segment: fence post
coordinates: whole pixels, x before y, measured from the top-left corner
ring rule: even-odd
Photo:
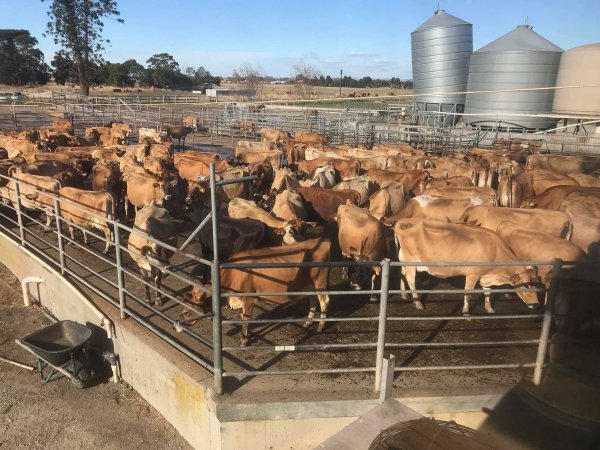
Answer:
[[[65,265],[64,244],[63,239],[62,228],[60,218],[60,212],[59,197],[55,193],[54,198],[54,203],[55,217],[57,233],[57,237],[59,253],[59,260],[60,264],[61,272],[64,276],[65,270]]]
[[[120,233],[120,228],[118,223],[114,223],[114,237],[115,253],[117,274],[118,292],[119,296],[120,314],[121,320],[126,318],[125,308],[126,306],[125,302],[124,281],[124,274],[122,268],[121,240]]]
[[[211,267],[212,299],[213,319],[213,323],[214,387],[217,394],[223,394],[223,384],[222,375],[223,371],[222,342],[221,308],[220,289],[220,268],[218,252],[218,218],[217,189],[215,175],[215,163],[210,163],[211,214],[213,241],[213,261]]]
[[[545,361],[552,320],[553,309],[558,287],[559,277],[563,261],[560,259],[554,259],[553,262],[550,285],[548,289],[547,301],[545,306],[542,327],[536,360],[533,381],[535,385],[539,385],[541,382],[543,366]]]
[[[378,336],[376,357],[375,380],[375,391],[379,393],[381,386],[381,381],[383,362],[385,347],[386,322],[387,320],[387,307],[389,284],[390,258],[385,258],[381,264],[382,269],[381,276],[380,301],[378,328]]]
[[[21,209],[20,190],[19,180],[14,177],[15,183],[15,191],[16,201],[15,206],[17,214],[17,222],[19,227],[21,244],[23,246],[25,246],[25,235],[23,226],[23,222]]]

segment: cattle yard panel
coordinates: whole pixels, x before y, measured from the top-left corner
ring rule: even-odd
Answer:
[[[174,287],[164,285],[159,289],[136,274],[120,255],[131,256],[132,251],[124,245],[123,238],[130,233],[141,233],[134,228],[99,215],[70,200],[49,192],[39,192],[51,208],[55,226],[52,230],[56,244],[44,233],[34,232],[32,227],[44,227],[43,223],[21,205],[20,187],[28,183],[14,179],[15,183],[15,199],[14,214],[0,213],[4,232],[31,250],[35,251],[59,266],[61,272],[120,309],[122,317],[131,317],[152,331],[213,374],[215,391],[223,392],[223,378],[268,375],[343,373],[375,373],[375,390],[380,388],[382,362],[385,350],[413,348],[460,348],[538,346],[536,359],[530,363],[476,364],[459,365],[397,366],[395,371],[497,369],[524,367],[535,367],[534,380],[538,384],[545,359],[557,287],[556,283],[563,261],[535,261],[508,263],[439,263],[427,262],[427,266],[553,265],[553,282],[548,291],[548,303],[543,314],[539,313],[474,316],[392,316],[388,308],[389,295],[417,293],[456,294],[513,293],[524,291],[543,292],[543,289],[441,289],[394,290],[389,287],[390,269],[402,266],[418,266],[424,263],[377,261],[354,263],[349,262],[295,263],[289,266],[331,267],[356,266],[381,268],[383,277],[380,289],[355,291],[349,290],[331,290],[317,292],[334,296],[379,295],[378,314],[370,316],[314,318],[309,323],[350,322],[374,322],[377,327],[377,339],[353,343],[301,344],[280,344],[239,347],[223,344],[223,326],[239,326],[245,322],[249,324],[291,324],[307,322],[307,318],[231,320],[221,318],[221,298],[256,296],[256,293],[222,293],[219,281],[212,284],[213,315],[195,309],[196,319],[212,317],[212,330],[204,326],[203,331],[195,331],[185,322],[172,317],[172,305],[162,308],[147,304],[139,292],[145,287],[173,301],[176,306],[185,304],[180,298],[181,293],[191,287],[206,288],[197,281],[189,267],[203,264],[211,266],[212,280],[219,280],[221,268],[283,267],[287,264],[235,264],[223,263],[216,259],[209,261],[144,235],[144,237],[183,258],[185,262],[173,267],[159,265],[136,253],[151,266],[165,273]],[[386,325],[396,322],[433,321],[463,321],[531,319],[543,318],[542,330],[538,339],[446,342],[390,342],[386,337]],[[305,369],[263,370],[247,369],[242,364],[242,370],[229,370],[224,367],[223,360],[238,361],[236,354],[249,352],[276,353],[346,351],[376,350],[375,360],[372,365]],[[83,211],[88,215],[108,223],[115,229],[110,243],[115,249],[116,259],[103,255],[93,246],[85,246],[66,235],[65,228],[71,226],[81,231],[84,229],[61,216],[63,207]],[[184,345],[164,328],[163,322],[185,333],[204,350]],[[216,198],[212,198],[211,214],[213,230],[219,229]],[[103,270],[95,270],[97,266],[73,253],[74,247],[103,265]],[[265,293],[259,295],[317,295],[315,291]],[[105,236],[87,229],[97,243],[105,244]],[[211,193],[217,192],[213,165],[211,164]],[[218,255],[218,241],[213,233],[213,245]],[[159,324],[152,320],[152,315],[163,321]]]

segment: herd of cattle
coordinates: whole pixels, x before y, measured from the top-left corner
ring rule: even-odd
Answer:
[[[155,302],[160,305],[161,268],[168,266],[172,253],[154,240],[177,246],[179,218],[199,225],[210,212],[210,164],[214,162],[217,180],[244,180],[218,185],[216,195],[219,206],[218,252],[220,261],[247,263],[293,263],[275,267],[260,267],[252,269],[221,268],[221,289],[226,292],[294,292],[303,290],[324,291],[328,289],[329,267],[294,264],[308,262],[322,263],[342,257],[357,261],[380,261],[385,258],[424,264],[401,267],[400,284],[414,291],[417,270],[439,277],[465,276],[465,289],[506,285],[517,288],[549,285],[550,267],[484,265],[428,266],[425,262],[506,262],[560,259],[574,261],[600,258],[600,179],[591,173],[597,169],[594,159],[539,153],[538,142],[497,141],[492,148],[475,148],[459,156],[434,156],[404,144],[375,146],[369,149],[329,144],[327,136],[316,133],[261,129],[261,142],[239,141],[234,154],[226,159],[216,153],[182,149],[178,152],[169,139],[184,137],[198,126],[193,118],[186,118],[186,124],[170,127],[166,134],[152,129],[139,129],[138,144],[126,145],[133,128],[120,122],[84,130],[84,137],[75,136],[71,122],[56,121],[52,128],[0,133],[0,195],[3,203],[46,212],[48,227],[55,213],[54,195],[60,197],[60,214],[74,239],[74,228],[101,230],[105,239],[104,253],[109,252],[114,235],[108,220],[129,221],[134,208],[133,227],[127,246],[144,279],[157,285]],[[249,319],[259,299],[281,304],[290,301],[286,295],[227,297],[230,308],[241,309],[242,319]],[[348,277],[353,288],[375,290],[381,267],[357,266]],[[210,309],[210,285],[205,283],[184,295],[185,302]],[[211,221],[198,234],[204,259],[214,258]],[[518,295],[530,308],[538,305],[537,292],[519,291]],[[318,295],[320,317],[325,319],[330,296]],[[307,326],[317,313],[317,304],[311,302]],[[242,326],[242,345],[248,341],[248,325]],[[470,296],[464,295],[463,313],[468,315]],[[424,308],[417,294],[411,293],[416,308]],[[486,294],[485,310],[493,313],[492,303]],[[182,314],[191,318],[194,311],[184,308]],[[152,296],[146,282],[147,301]]]

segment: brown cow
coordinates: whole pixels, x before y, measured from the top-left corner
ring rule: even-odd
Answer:
[[[600,194],[600,189],[598,188],[575,186],[556,186],[547,190],[540,195],[530,198],[529,201],[525,202],[525,206],[558,211],[560,208],[563,202],[570,194],[575,192]]]
[[[84,244],[88,244],[87,234],[85,229],[98,229],[104,234],[105,244],[103,252],[104,254],[108,253],[113,237],[110,224],[106,220],[114,220],[115,216],[115,202],[112,194],[105,192],[94,192],[72,187],[62,187],[58,192],[61,198],[60,205],[60,216],[65,219],[66,226],[69,230],[72,242],[74,239],[74,232],[75,226],[82,228]],[[63,201],[64,198],[69,201]]]
[[[516,266],[427,266],[427,261],[445,262],[517,262],[517,258],[500,236],[491,230],[459,224],[452,224],[422,219],[403,219],[397,223],[394,229],[399,247],[399,262],[419,262],[419,266],[401,266],[401,289],[405,288],[403,277],[412,291],[416,289],[415,281],[417,271],[425,271],[434,276],[444,278],[456,276],[465,276],[465,290],[474,289],[478,281],[484,289],[492,286],[511,285],[516,288],[529,287],[540,283],[534,267]],[[531,308],[538,306],[537,293],[520,291],[517,295]],[[463,315],[469,315],[469,301],[472,294],[464,294]],[[485,308],[488,313],[494,313],[490,300],[490,294],[485,294]],[[413,293],[413,301],[418,309],[424,309],[417,293]]]
[[[162,206],[165,201],[169,200],[171,196],[170,189],[170,183],[166,180],[160,180],[150,175],[138,173],[131,173],[123,177],[125,184],[125,199],[124,203],[125,207],[126,215],[130,204],[134,206],[136,210],[143,207],[151,202],[158,206]]]
[[[586,255],[584,251],[576,245],[570,242],[547,233],[541,232],[537,230],[520,226],[510,222],[502,222],[496,232],[502,237],[519,260],[524,261],[549,261],[555,258],[559,258],[565,261],[582,261],[586,259]],[[537,266],[538,274],[546,289],[549,288],[552,270],[552,265],[542,265]],[[563,266],[566,268],[573,266]],[[545,297],[547,299],[548,291]]]
[[[252,165],[249,168],[249,175],[258,177],[257,179],[252,181],[254,199],[259,201],[266,195],[269,193],[272,183],[273,185],[274,173],[273,168],[270,163],[266,162]]]
[[[286,221],[290,221],[295,219],[299,219],[305,221],[307,220],[307,213],[300,195],[294,190],[287,190],[287,189],[275,196],[272,212],[275,216]]]
[[[405,205],[404,188],[402,184],[394,181],[383,183],[378,191],[375,192],[369,199],[368,211],[374,217],[379,220],[393,215],[400,211]]]
[[[534,168],[532,169],[526,169],[525,173],[529,176],[532,191],[535,196],[539,195],[551,188],[557,186],[579,186],[579,183],[566,175],[562,175],[552,171],[542,169]]]
[[[600,219],[600,192],[573,192],[567,196],[560,206],[560,211],[570,211],[571,214],[581,216],[588,216]]]
[[[483,187],[460,187],[449,186],[445,187],[428,187],[422,194],[452,199],[471,198],[479,197],[483,200],[485,204],[489,204],[496,205],[496,193],[493,188]]]
[[[60,188],[60,183],[52,177],[33,175],[26,173],[14,173],[5,189],[7,200],[16,205],[17,198],[15,189],[18,179],[19,183],[19,197],[22,208],[31,209],[39,209],[45,212],[47,218],[45,226],[49,228],[54,212],[54,201],[53,196],[57,193]]]
[[[355,261],[379,261],[388,256],[388,250],[385,230],[381,222],[373,217],[367,211],[350,204],[339,206],[336,219],[338,226],[338,238],[342,255]],[[350,283],[353,290],[364,290],[363,285],[365,278],[371,270],[364,266],[357,266]],[[380,267],[375,266],[370,268],[373,272],[371,278],[371,290],[375,290],[376,280]],[[370,294],[369,301],[377,301],[375,294]]]
[[[593,165],[587,165],[585,159],[579,156],[552,155],[532,154],[527,159],[526,167],[532,169],[541,169],[564,175],[568,175],[572,173],[588,173],[588,170],[592,170],[594,169]]]
[[[359,177],[338,183],[337,185],[333,187],[333,190],[346,190],[350,189],[358,193],[360,198],[359,202],[360,205],[364,205],[368,202],[371,195],[377,190],[378,186],[370,179],[368,175],[364,175]]]
[[[367,173],[372,180],[380,185],[387,181],[395,181],[403,184],[406,194],[414,194],[419,192],[421,182],[430,178],[430,173],[426,170],[412,170],[400,172],[396,172],[384,170],[371,169]]]
[[[257,297],[221,297],[226,300],[231,309],[241,309],[242,320],[247,320],[252,317],[253,309],[259,300],[279,304],[287,304],[290,300],[289,296],[284,295],[276,296],[261,296],[260,292],[296,292],[306,290],[325,291],[328,284],[329,267],[315,267],[297,266],[291,267],[240,269],[221,269],[220,277],[222,290],[226,292],[257,292]],[[270,247],[246,251],[234,254],[227,262],[232,263],[288,263],[325,262],[329,260],[331,243],[327,240],[318,238],[282,247]],[[190,295],[185,295],[184,299],[189,303],[201,305],[206,310],[210,310],[211,302],[207,293],[210,292],[210,285],[204,285],[205,290],[195,288]],[[321,312],[320,317],[325,318],[330,299],[328,295],[317,294]],[[311,305],[307,320],[306,326],[310,325],[316,313],[316,304],[311,296]],[[242,325],[241,345],[246,345],[248,341],[248,326],[247,322]],[[320,321],[318,327],[319,332],[323,330],[325,323]],[[189,314],[189,309],[183,309],[183,315]]]
[[[133,230],[128,239],[128,248],[131,257],[136,264],[144,281],[148,282],[153,281],[156,288],[154,305],[162,305],[161,282],[164,268],[168,267],[173,251],[147,238],[148,236],[173,247],[177,247],[177,232],[169,214],[166,209],[150,202],[136,213]],[[146,302],[150,303],[150,287],[145,283]]]
[[[183,141],[183,145],[185,145],[185,139],[188,134],[193,132],[192,127],[177,125],[166,126],[166,140],[170,140],[174,138],[178,139],[178,144],[181,148]]]
[[[291,138],[290,132],[285,131],[276,129],[263,128],[260,129],[260,133],[262,141],[270,142],[273,141],[286,141]]]
[[[468,207],[460,219],[460,221],[472,225],[480,226],[493,231],[497,230],[501,222],[505,221],[509,221],[527,228],[531,228],[557,236],[569,240],[572,230],[572,224],[568,215],[559,211],[553,211],[538,209],[524,209],[502,208],[484,205]]]
[[[360,170],[360,165],[358,161],[354,160],[345,160],[334,158],[329,158],[325,157],[311,160],[306,160],[298,162],[296,166],[298,171],[308,174],[312,173],[316,168],[325,166],[329,164],[333,165],[341,180],[348,180],[358,177]]]
[[[268,161],[275,171],[279,170],[282,166],[283,153],[279,150],[263,151],[256,151],[245,149],[236,149],[236,153],[234,160],[241,164],[253,164],[262,163]]]
[[[325,135],[314,132],[296,131],[294,136],[294,140],[301,143],[317,145],[327,145],[329,142],[329,137]]]
[[[119,205],[122,196],[123,186],[121,179],[121,175],[118,163],[113,161],[99,161],[94,166],[92,172],[92,189],[95,191],[105,191],[109,192],[114,196],[116,205]]]
[[[306,208],[307,213],[309,220],[314,220],[328,222],[332,222],[337,215],[337,211],[340,205],[346,204],[349,199],[351,204],[357,205],[361,199],[357,192],[350,190],[344,190],[336,191],[319,188],[298,187],[297,191],[300,195]]]

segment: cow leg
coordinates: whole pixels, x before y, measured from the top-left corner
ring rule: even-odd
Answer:
[[[52,216],[49,212],[45,211],[46,215],[46,221],[45,228],[48,229],[49,229],[50,226],[52,221]]]
[[[489,313],[495,313],[495,310],[492,305],[491,300],[492,293],[490,289],[488,288],[484,288],[485,308],[486,312]]]
[[[246,346],[248,342],[249,326],[247,320],[251,319],[253,310],[254,304],[249,302],[244,302],[242,306],[241,319],[244,321],[242,325],[242,330],[240,342],[240,346]]]
[[[88,245],[88,238],[87,234],[85,230],[82,230],[83,237],[83,241],[85,245]]]
[[[105,240],[106,240],[105,245],[105,249],[104,247],[103,253],[106,254],[109,252],[110,245],[112,240],[113,240],[113,236],[109,226],[107,224],[107,228],[104,230]]]
[[[154,277],[154,282],[156,289],[155,295],[156,297],[154,304],[156,306],[160,306],[163,304],[162,295],[160,291],[162,277],[162,273],[160,270],[156,270],[156,273]]]
[[[406,275],[404,275],[408,289],[412,290],[416,290],[416,274],[417,270],[416,266],[402,266],[402,272]],[[413,301],[415,308],[419,310],[423,310],[424,308],[422,302],[421,302],[417,293],[412,293]],[[402,273],[401,276],[401,289],[404,289],[402,281]],[[406,293],[403,298],[407,299],[408,297]]]
[[[376,280],[378,275],[376,271],[374,269],[371,281],[371,290],[374,291],[375,289]],[[369,301],[372,302],[377,302],[378,299],[376,295],[374,294],[370,294]]]
[[[465,290],[475,289],[474,288],[478,280],[478,276],[473,275],[467,273],[465,283]],[[471,294],[464,294],[463,313],[464,316],[470,316],[469,309],[469,302],[471,298]]]
[[[308,328],[311,324],[316,313],[317,305],[316,299],[312,296],[309,298],[310,306],[309,313],[307,317],[307,321],[302,325],[306,328]]]
[[[146,302],[150,304],[151,303],[150,288],[148,284],[144,283],[145,291],[145,296]],[[140,268],[140,273],[142,277],[143,280],[147,282],[150,278],[150,274],[144,269]]]
[[[317,297],[320,305],[321,313],[320,315],[321,319],[325,319],[326,317],[327,310],[330,299],[329,295],[321,295],[317,294]],[[317,332],[322,332],[324,328],[325,324],[325,321],[319,321]]]
[[[69,227],[68,225],[71,241],[68,242],[68,245],[72,245],[73,242],[75,238],[74,237],[74,227],[69,225]]]

